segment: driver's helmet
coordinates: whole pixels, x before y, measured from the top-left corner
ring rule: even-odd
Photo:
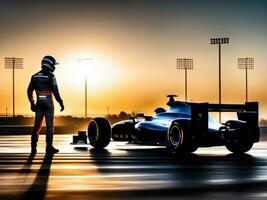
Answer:
[[[42,68],[46,68],[48,71],[53,72],[54,72],[55,68],[55,64],[56,65],[58,64],[55,58],[51,56],[47,55],[49,56],[44,56],[41,62],[42,66]]]
[[[159,107],[154,110],[156,114],[162,113],[167,111],[163,108],[161,107]]]

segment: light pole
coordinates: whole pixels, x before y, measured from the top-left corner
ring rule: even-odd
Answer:
[[[111,114],[110,113],[110,109],[108,105],[107,110],[107,115]]]
[[[185,101],[187,101],[187,70],[193,70],[193,59],[185,58],[177,58],[177,69],[180,70],[184,70],[185,72]]]
[[[212,45],[213,44],[218,44],[219,46],[219,104],[221,104],[221,44],[229,44],[229,38],[211,38],[210,40]],[[221,122],[221,112],[219,112],[219,122]]]
[[[83,68],[84,73],[85,77],[85,82],[84,80],[85,88],[85,118],[87,118],[87,79],[88,65],[93,62],[93,59],[91,58],[81,58],[77,59],[79,67]]]
[[[12,90],[13,98],[13,118],[15,115],[15,69],[22,69],[23,67],[23,58],[7,57],[4,58],[5,64],[5,68],[8,69],[12,69],[12,76],[13,92]]]
[[[248,69],[254,69],[254,58],[250,58],[246,57],[244,58],[238,58],[238,69],[245,69],[246,86],[245,89],[246,87],[245,91],[246,89],[246,97],[245,99],[247,103],[248,101]]]

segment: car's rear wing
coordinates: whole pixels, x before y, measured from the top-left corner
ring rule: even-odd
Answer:
[[[259,107],[258,102],[247,102],[244,104],[220,104],[198,103],[194,103],[190,104],[191,106],[191,117],[192,127],[194,132],[207,132],[208,130],[208,113],[211,112],[236,112],[237,114],[238,120],[246,121],[250,130],[256,134],[259,135],[259,128],[258,124],[259,118]],[[256,136],[255,140],[258,140],[259,136]]]
[[[244,104],[208,104],[208,111],[211,112],[244,112],[257,113],[258,115],[258,102],[248,102]]]

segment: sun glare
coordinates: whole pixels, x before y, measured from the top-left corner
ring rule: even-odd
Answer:
[[[107,57],[101,56],[99,55],[89,54],[89,56],[85,56],[84,54],[72,55],[67,57],[62,60],[62,65],[64,65],[65,71],[63,75],[66,79],[66,76],[70,76],[67,80],[71,81],[72,87],[79,88],[83,86],[85,78],[87,78],[88,89],[97,91],[102,88],[109,88],[115,85],[119,78],[121,74],[120,66],[119,66],[113,61]],[[66,73],[66,69],[69,73]]]

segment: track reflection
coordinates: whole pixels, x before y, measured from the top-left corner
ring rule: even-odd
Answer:
[[[266,142],[258,143],[249,153],[238,157],[228,152],[224,147],[216,147],[199,149],[195,154],[184,156],[177,156],[168,153],[164,147],[146,146],[140,146],[118,142],[112,142],[108,148],[100,151],[93,149],[88,145],[82,145],[74,146],[70,145],[71,135],[56,135],[55,140],[55,146],[60,148],[60,153],[53,156],[44,155],[44,140],[42,136],[37,155],[29,155],[29,136],[0,136],[0,199],[71,199],[77,198],[82,199],[127,198],[138,199],[147,197],[156,198],[177,198],[190,199],[194,198],[203,199],[219,198],[223,199],[227,196],[237,194],[249,199],[266,197],[265,191],[267,184],[267,153]]]

